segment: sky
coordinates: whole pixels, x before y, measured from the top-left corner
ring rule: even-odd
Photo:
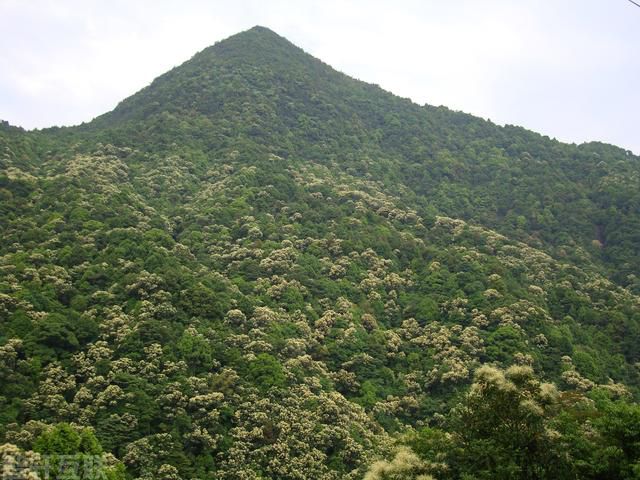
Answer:
[[[640,9],[628,0],[324,0],[320,1],[292,0],[0,0],[0,119],[28,129],[79,124],[114,108],[118,102],[146,86],[157,76],[183,62],[207,46],[254,25],[265,25],[340,71],[422,104],[443,105],[501,123],[519,125],[566,142],[603,141],[640,153]]]

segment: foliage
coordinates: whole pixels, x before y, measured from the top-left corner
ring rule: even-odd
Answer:
[[[204,50],[94,121],[75,127],[28,132],[0,123],[0,436],[7,459],[23,454],[30,470],[38,454],[95,453],[109,458],[112,478],[237,478],[328,479],[413,477],[459,478],[631,478],[637,474],[637,408],[640,325],[638,214],[638,158],[616,147],[598,144],[566,145],[516,127],[504,127],[440,107],[420,106],[338,73],[267,29],[257,27]],[[397,435],[405,446],[394,454],[392,443]]]
[[[432,475],[439,479],[571,479],[632,478],[637,477],[640,454],[638,450],[638,405],[616,395],[612,390],[600,390],[589,397],[575,392],[559,392],[554,384],[540,382],[530,367],[514,366],[504,370],[489,366],[484,366],[476,371],[474,382],[459,404],[447,414],[443,427],[422,429],[408,432],[403,436],[395,458],[391,462],[380,460],[371,466],[365,478],[377,479],[390,478],[422,478],[418,475]]]

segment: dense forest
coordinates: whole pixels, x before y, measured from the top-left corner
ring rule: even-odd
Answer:
[[[29,131],[2,122],[0,128],[0,453],[2,478],[327,480],[342,479],[640,479],[640,237],[640,157],[601,142],[571,146],[515,126],[501,126],[445,107],[421,106],[336,71],[264,27],[255,27],[207,48],[100,117],[79,126]],[[85,462],[72,476],[64,463],[71,457]]]

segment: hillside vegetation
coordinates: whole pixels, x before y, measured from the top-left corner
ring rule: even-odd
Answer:
[[[42,459],[75,454],[100,456],[103,479],[507,479],[640,478],[640,347],[640,158],[616,147],[602,144],[567,145],[518,127],[504,127],[442,107],[421,106],[339,73],[264,27],[256,27],[206,49],[100,117],[80,126],[27,132],[4,123],[0,127],[0,446],[2,461],[23,467],[24,477],[42,472]]]

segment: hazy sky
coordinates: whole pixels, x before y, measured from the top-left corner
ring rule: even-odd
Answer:
[[[568,142],[603,140],[640,153],[640,9],[627,0],[434,0],[350,1],[258,0],[254,1],[176,0],[0,0],[0,118],[27,128],[77,124],[112,109],[121,100],[150,83],[152,79],[214,42],[257,24],[267,26],[339,70],[422,104],[444,105],[503,123],[517,124]]]

